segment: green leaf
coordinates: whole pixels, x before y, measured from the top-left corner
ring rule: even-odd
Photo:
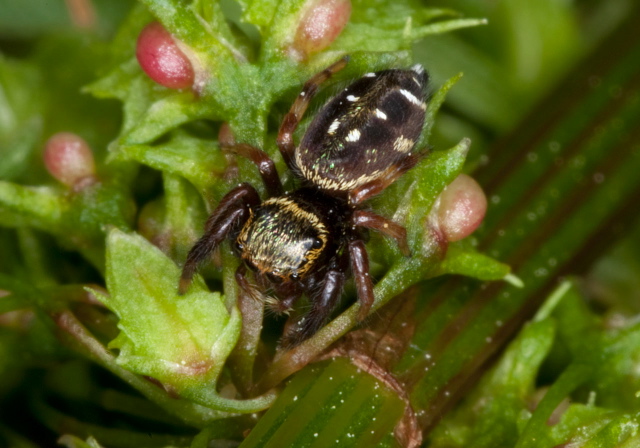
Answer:
[[[435,123],[435,118],[450,91],[452,87],[458,83],[463,76],[462,72],[448,79],[434,94],[430,99],[425,118],[425,126],[423,130],[421,138],[422,142],[428,141]]]
[[[216,197],[222,197],[227,187],[226,183],[221,179],[227,163],[219,147],[216,143],[191,136],[182,130],[172,133],[168,141],[153,146],[145,145],[123,145],[114,157],[120,160],[134,160],[160,171],[180,176],[190,181],[204,197],[208,197],[214,191]]]
[[[578,443],[583,443],[589,439],[607,424],[617,413],[610,410],[595,406],[593,403],[572,403],[562,415],[560,421],[555,425],[549,428],[549,432],[554,439],[559,444],[572,440]],[[610,446],[616,446],[616,444],[611,444]]]
[[[68,206],[54,189],[47,187],[25,187],[13,183],[0,181],[0,224],[13,227],[26,226],[33,227],[44,230],[59,227],[61,223],[61,216]]]
[[[495,367],[486,375],[460,408],[444,419],[433,434],[432,439],[435,446],[472,446],[480,447],[513,446],[518,438],[518,426],[522,420],[530,416],[526,410],[530,396],[534,389],[537,373],[554,340],[556,324],[550,319],[527,325],[509,346]]]
[[[99,80],[92,83],[85,87],[84,91],[90,93],[99,98],[117,98],[124,102],[124,122],[121,132],[120,144],[138,144],[145,143],[156,138],[173,129],[179,125],[195,119],[207,114],[198,110],[203,107],[194,102],[193,94],[184,92],[175,92],[171,90],[159,87],[142,72],[136,59],[131,58]]]
[[[266,0],[262,1],[248,0],[238,0],[243,10],[243,14],[242,17],[243,21],[256,25],[264,35],[266,32],[267,27],[271,24],[277,7],[280,2],[276,0]]]
[[[115,180],[110,179],[111,182],[98,182],[77,192],[71,191],[67,192],[49,187],[27,187],[8,182],[0,181],[0,224],[7,227],[32,228],[52,234],[64,245],[79,251],[101,270],[104,264],[103,253],[104,229],[111,225],[123,229],[129,228],[135,211],[133,203],[126,190]]]
[[[606,448],[610,447],[631,448],[637,446],[640,441],[638,430],[640,426],[640,416],[636,413],[630,413],[613,412],[591,405],[586,406],[577,404],[571,406],[565,414],[559,424],[551,428],[551,432],[559,443],[576,443],[585,448]]]
[[[541,443],[544,445],[553,445],[553,440],[548,430],[548,421],[552,413],[563,400],[586,380],[590,372],[590,366],[576,363],[565,370],[545,394],[531,417],[524,428],[515,448],[539,447]]]
[[[435,446],[512,446],[533,447],[577,443],[581,446],[602,447],[632,445],[637,439],[637,414],[610,410],[593,405],[596,398],[600,406],[609,404],[615,408],[620,406],[621,400],[612,400],[610,391],[594,390],[596,378],[608,379],[627,395],[635,386],[624,385],[624,380],[619,375],[629,375],[629,371],[612,361],[612,357],[634,356],[617,347],[605,347],[602,340],[609,331],[594,323],[593,313],[587,310],[574,284],[566,282],[548,298],[532,323],[528,324],[509,346],[497,364],[458,410],[444,420],[432,435]],[[563,350],[563,360],[572,364],[549,386],[534,392],[543,362],[556,364],[549,356],[553,357],[553,351],[568,345],[573,353],[569,356]],[[582,384],[590,391],[588,404],[558,405],[563,401],[569,404],[570,392]],[[635,332],[635,325],[622,333],[627,334]],[[530,412],[532,400],[536,402],[535,412]],[[581,363],[572,363],[572,358]],[[553,370],[562,370],[561,365]]]
[[[449,245],[445,258],[438,266],[435,275],[452,274],[463,275],[485,281],[498,280],[504,279],[510,272],[510,267],[494,259],[460,243],[454,243]]]
[[[356,51],[376,51],[393,52],[410,49],[413,44],[428,35],[441,33],[464,27],[471,27],[486,23],[477,19],[456,19],[433,22],[433,20],[457,14],[453,11],[433,8],[416,8],[409,2],[372,2],[364,0],[352,2],[352,14],[349,22],[332,47],[350,53]]]
[[[173,93],[149,104],[144,111],[126,133],[120,138],[120,145],[126,145],[148,143],[182,124],[202,118],[217,119],[222,118],[215,112],[217,104],[206,105],[195,100],[192,93]]]
[[[128,97],[130,90],[130,85],[136,77],[142,78],[140,67],[135,57],[129,56],[126,61],[121,63],[102,77],[83,87],[83,92],[92,94],[98,98],[116,98],[125,101]]]
[[[121,333],[110,345],[120,350],[117,360],[120,365],[138,374],[151,376],[180,393],[204,389],[214,389],[223,365],[236,342],[240,331],[240,315],[236,308],[228,311],[225,307],[220,294],[206,292],[201,283],[195,283],[186,296],[177,296],[179,268],[159,250],[139,236],[126,234],[114,229],[109,233],[107,245],[107,277],[108,296],[97,294],[106,305],[118,315]]]
[[[397,394],[372,376],[358,368],[343,358],[337,358],[329,362],[313,365],[298,373],[285,388],[276,402],[260,421],[241,445],[242,448],[260,447],[264,448],[325,447],[334,445],[342,447],[374,447],[393,430],[404,413],[405,403]]]

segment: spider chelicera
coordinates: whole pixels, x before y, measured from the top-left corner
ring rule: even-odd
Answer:
[[[246,144],[229,144],[224,148],[249,159],[258,167],[269,198],[262,201],[253,185],[242,183],[225,195],[206,222],[204,234],[191,249],[183,268],[179,289],[181,294],[186,291],[200,262],[205,260],[224,239],[230,238],[235,252],[243,261],[235,275],[241,288],[250,293],[252,287],[246,277],[246,265],[253,271],[257,283],[270,286],[278,299],[276,311],[285,312],[305,293],[312,307],[284,336],[283,346],[293,346],[313,335],[328,318],[338,302],[349,271],[353,276],[360,305],[359,320],[366,318],[374,299],[368,257],[363,238],[367,229],[372,229],[394,239],[404,255],[409,255],[405,229],[401,225],[361,207],[366,200],[381,192],[416,164],[420,157],[412,151],[424,125],[426,105],[425,94],[428,77],[422,66],[417,65],[408,70],[394,69],[365,74],[327,102],[312,121],[298,146],[294,145],[293,134],[320,85],[347,64],[347,56],[308,80],[281,124],[277,138],[277,145],[288,167],[300,181],[300,188],[285,193],[273,162],[264,151]]]

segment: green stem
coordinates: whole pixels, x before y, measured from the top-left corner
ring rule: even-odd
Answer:
[[[566,369],[548,390],[525,427],[518,441],[516,448],[532,448],[539,447],[545,443],[539,438],[546,433],[545,428],[552,413],[562,401],[573,391],[586,381],[589,375],[593,370],[593,366],[578,364],[573,364]],[[552,444],[554,441],[545,441]]]
[[[54,317],[58,327],[71,337],[73,347],[119,377],[169,413],[178,417],[186,423],[198,427],[203,427],[212,422],[219,419],[229,417],[228,413],[221,411],[215,411],[186,400],[173,398],[160,388],[152,383],[118,366],[115,357],[98,341],[93,337],[71,312],[63,311]],[[205,404],[237,412],[239,408],[244,412],[254,412],[267,408],[275,398],[274,393],[246,401],[230,400],[215,396],[215,391],[211,391],[211,396],[189,397]]]

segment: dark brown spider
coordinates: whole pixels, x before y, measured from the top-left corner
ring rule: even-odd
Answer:
[[[364,201],[381,192],[416,164],[420,157],[411,152],[423,128],[426,108],[425,93],[428,77],[419,64],[408,70],[387,70],[366,74],[327,102],[312,121],[299,146],[293,143],[293,134],[320,85],[348,63],[345,57],[308,80],[281,124],[277,139],[277,145],[288,167],[301,181],[300,188],[285,193],[273,162],[264,151],[246,144],[232,144],[225,148],[249,159],[258,167],[270,198],[261,201],[254,187],[244,182],[225,195],[207,221],[204,234],[188,254],[181,276],[179,292],[186,291],[197,268],[226,237],[231,238],[235,252],[244,262],[235,273],[239,285],[248,292],[252,289],[246,278],[246,266],[253,270],[257,281],[263,284],[269,283],[279,300],[278,311],[286,311],[305,293],[312,308],[285,336],[283,346],[293,346],[313,335],[329,317],[339,299],[349,270],[353,275],[360,304],[359,319],[366,318],[374,299],[367,253],[363,239],[364,229],[374,229],[395,240],[404,254],[409,255],[405,228],[360,206]]]

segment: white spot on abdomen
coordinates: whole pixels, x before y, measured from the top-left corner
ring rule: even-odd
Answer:
[[[345,140],[349,142],[355,142],[359,140],[361,136],[361,132],[357,129],[352,129],[347,136]]]
[[[376,109],[375,112],[376,117],[381,118],[379,119],[385,120],[387,119],[387,115],[382,111],[380,109]]]
[[[336,119],[331,124],[328,130],[328,134],[329,134],[333,135],[338,128],[340,124],[340,121]]]
[[[417,97],[407,90],[403,89],[399,89],[399,92],[404,96],[412,103],[418,106],[423,109],[426,108],[424,102],[420,101]]]
[[[402,153],[406,153],[411,150],[414,144],[414,141],[410,139],[405,138],[404,136],[399,136],[394,142],[394,150],[395,150]]]

